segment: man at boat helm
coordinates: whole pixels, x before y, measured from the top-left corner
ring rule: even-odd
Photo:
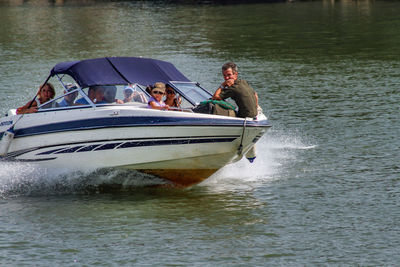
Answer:
[[[233,99],[238,107],[238,116],[243,118],[248,117],[253,118],[257,116],[258,112],[257,110],[258,106],[258,96],[252,87],[248,84],[246,80],[242,79],[238,79],[238,68],[236,64],[232,62],[227,62],[222,67],[222,72],[224,80],[225,80],[216,91],[211,99],[218,100],[224,100],[230,97]]]

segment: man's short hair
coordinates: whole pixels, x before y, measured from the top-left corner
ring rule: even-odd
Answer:
[[[225,63],[222,67],[222,71],[228,70],[230,67],[234,73],[238,73],[238,69],[237,65],[233,62],[229,62]]]

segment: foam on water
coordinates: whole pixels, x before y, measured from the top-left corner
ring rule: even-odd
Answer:
[[[211,187],[218,191],[223,190],[232,190],[244,188],[254,188],[266,182],[272,181],[280,178],[281,173],[290,162],[295,161],[298,150],[309,150],[318,146],[312,145],[302,139],[305,139],[297,134],[274,131],[272,130],[262,137],[256,145],[256,150],[257,156],[254,162],[250,163],[245,157],[236,163],[225,166],[208,179],[201,184],[201,186]]]
[[[66,168],[64,169],[50,169],[42,168],[37,165],[26,163],[22,163],[14,162],[10,163],[0,162],[0,198],[4,198],[23,195],[51,195],[58,194],[91,193],[116,189],[123,190],[127,188],[162,184],[166,183],[164,181],[155,177],[137,172],[132,170],[122,170],[108,169],[94,170],[78,171]]]

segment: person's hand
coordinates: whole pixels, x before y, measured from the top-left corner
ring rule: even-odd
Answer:
[[[227,87],[229,87],[233,85],[235,80],[233,79],[230,79],[226,80],[223,84]]]
[[[27,109],[25,113],[36,113],[38,111],[38,107],[29,107],[31,108]]]

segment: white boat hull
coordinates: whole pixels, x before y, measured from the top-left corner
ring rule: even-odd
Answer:
[[[0,134],[4,132],[15,122],[15,137],[9,145],[8,152],[1,160],[22,161],[36,163],[49,168],[62,168],[66,166],[78,170],[102,168],[122,168],[133,169],[158,176],[183,186],[189,186],[200,182],[225,165],[240,159],[266,131],[269,126],[265,118],[257,121],[213,115],[153,110],[132,106],[115,105],[103,107],[58,111],[41,112],[33,114],[27,114],[17,122],[20,115],[2,118],[0,122]]]

